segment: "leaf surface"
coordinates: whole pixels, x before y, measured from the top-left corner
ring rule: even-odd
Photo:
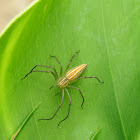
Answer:
[[[129,0],[125,1],[97,0],[68,0],[59,1],[57,0],[40,0],[33,5],[14,20],[0,36],[0,127],[0,139],[5,140],[10,139],[17,130],[31,110],[33,110],[39,102],[43,102],[16,138],[21,140],[30,139],[71,140],[86,140],[92,137],[98,128],[102,129],[98,135],[98,139],[103,140],[136,140],[140,139],[140,84],[140,42],[139,38],[140,34],[140,2]],[[85,99],[83,109],[81,109],[82,98],[77,90],[73,89],[68,89],[71,96],[72,102],[70,114],[69,118],[62,123],[58,128],[57,123],[67,116],[69,101],[67,94],[65,94],[64,103],[62,107],[53,120],[47,121],[38,121],[38,119],[49,118],[54,114],[61,101],[61,94],[54,96],[59,89],[55,87],[50,90],[49,88],[56,83],[52,75],[45,73],[33,73],[23,80],[20,80],[36,65],[54,66],[60,74],[60,68],[55,59],[50,57],[50,55],[56,55],[62,65],[64,70],[75,51],[80,50],[80,53],[76,55],[70,66],[72,68],[81,64],[87,64],[87,67],[81,76],[97,76],[105,84],[101,84],[95,79],[84,79],[71,84],[81,89]],[[51,69],[37,67],[36,70],[49,70]]]

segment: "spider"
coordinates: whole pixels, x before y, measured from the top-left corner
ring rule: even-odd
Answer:
[[[67,67],[64,74],[66,75],[64,76],[62,76],[62,66],[60,62],[56,56],[52,56],[50,57],[54,57],[59,64],[60,66],[60,76],[61,76],[59,79],[58,74],[55,68],[50,66],[38,65],[34,66],[29,73],[26,74],[24,78],[21,79],[23,79],[33,72],[40,72],[51,73],[54,77],[57,82],[57,84],[52,86],[51,88],[50,86],[50,89],[57,85],[60,89],[55,96],[59,94],[62,89],[62,98],[61,103],[52,117],[48,119],[38,119],[41,120],[52,120],[55,116],[59,110],[63,103],[64,97],[64,91],[66,92],[69,98],[70,104],[69,102],[69,107],[67,116],[62,120],[61,120],[58,125],[59,127],[60,123],[67,119],[69,116],[71,104],[71,98],[69,93],[67,89],[67,87],[69,88],[73,88],[79,91],[81,95],[83,100],[81,106],[82,110],[83,109],[84,99],[84,97],[80,89],[76,87],[69,85],[72,83],[77,81],[78,80],[88,78],[93,78],[97,79],[100,83],[104,83],[105,82],[101,82],[97,77],[79,77],[83,71],[84,71],[87,66],[87,64],[82,64],[76,67],[75,67],[67,72],[68,69],[72,61],[76,54],[80,52],[80,50],[76,52],[75,52],[67,66]],[[35,70],[37,71],[33,70],[37,67],[39,67],[52,68],[54,71],[55,72],[51,71],[43,71]]]

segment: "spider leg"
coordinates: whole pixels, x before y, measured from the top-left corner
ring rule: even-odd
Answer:
[[[69,98],[70,103],[69,104],[69,108],[67,116],[62,120],[59,122],[58,127],[60,124],[61,123],[69,117],[70,110],[71,104],[71,98],[67,89],[65,87],[65,91],[66,91]]]
[[[38,119],[41,120],[49,120],[53,119],[59,110],[63,103],[64,97],[64,90],[62,88],[62,98],[61,103],[57,109],[55,113],[51,118],[47,119]]]
[[[55,72],[49,71],[30,71],[29,73],[25,75],[25,77],[20,80],[22,80],[27,77],[27,76],[33,72],[41,72],[52,73],[56,81],[57,79],[57,78],[55,74],[53,73]]]
[[[94,78],[98,80],[98,82],[103,83],[105,82],[102,82],[98,79],[100,78],[94,77],[90,76],[92,77],[81,77],[75,80],[74,82],[81,79],[92,78]]]
[[[60,66],[60,76],[62,76],[62,66],[60,62],[56,56],[50,56],[53,57],[56,59]]]
[[[37,65],[32,68],[31,71],[25,75],[25,77],[22,78],[21,80],[25,79],[29,74],[31,74],[32,72],[48,72],[48,73],[51,72],[55,78],[55,80],[57,80],[58,76],[56,69],[54,67],[51,67],[51,66],[43,66],[43,65]],[[55,74],[54,74],[54,72],[51,71],[33,71],[37,66],[41,66],[41,67],[53,68],[55,72]],[[56,75],[55,75],[56,74]]]
[[[84,103],[84,97],[80,89],[76,87],[68,85],[67,87],[73,88],[78,90],[80,93],[82,97],[83,101],[81,105],[82,110],[84,108],[82,107]]]
[[[60,92],[60,90],[59,90],[55,96],[57,96]]]
[[[56,84],[50,87],[51,90],[55,85],[56,87]]]
[[[76,54],[80,52],[80,50],[76,52],[75,52],[70,61],[69,64],[68,64],[66,69],[65,71],[66,73],[72,61]]]

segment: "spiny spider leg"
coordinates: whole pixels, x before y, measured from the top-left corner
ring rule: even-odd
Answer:
[[[57,78],[58,78],[58,74],[55,68],[51,66],[38,65],[36,65],[36,67],[39,66],[48,68],[52,68],[55,72]]]
[[[50,56],[53,57],[56,59],[60,66],[60,76],[62,76],[62,66],[60,62],[56,56]]]
[[[59,90],[55,96],[57,96],[60,92],[60,90]]]
[[[69,108],[67,116],[62,120],[59,122],[58,127],[60,124],[61,123],[69,117],[70,110],[71,102],[71,98],[67,89],[66,87],[65,90],[66,91],[69,98],[70,103],[69,104]]]
[[[54,85],[49,88],[51,89],[55,86],[57,85]]]
[[[41,66],[41,67],[47,67],[47,68],[51,68],[54,69],[55,72],[55,74],[53,73],[54,76],[55,76],[55,79],[57,79],[58,78],[58,75],[56,69],[54,67],[51,67],[51,66],[37,65],[32,68],[31,71],[25,75],[25,77],[20,80],[23,80],[24,78],[29,75],[29,74],[32,73],[33,71],[36,67]],[[56,74],[56,75],[55,75]]]
[[[72,61],[76,54],[80,52],[80,50],[76,52],[75,52],[70,61],[69,64],[68,64],[66,69],[65,72],[66,73]]]
[[[97,77],[91,77],[93,76],[89,77],[81,77],[75,80],[74,82],[81,79],[92,78],[94,78],[98,80],[98,82],[103,83],[105,82],[101,82]]]
[[[24,78],[20,79],[22,80],[27,76],[33,72],[41,72],[52,73],[56,81],[57,79],[57,78],[55,74],[53,73],[55,72],[49,71],[32,71],[32,70],[27,74],[26,74]]]
[[[80,93],[83,99],[83,101],[81,105],[82,110],[83,109],[84,99],[84,97],[80,89],[76,87],[68,85],[67,87],[73,88],[78,90]]]
[[[49,119],[38,119],[41,120],[49,120],[53,119],[55,115],[56,115],[63,103],[64,97],[64,90],[62,88],[62,98],[61,103],[57,109],[54,115]]]

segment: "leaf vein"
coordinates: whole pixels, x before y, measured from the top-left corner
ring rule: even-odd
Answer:
[[[127,140],[127,136],[125,130],[122,119],[119,107],[116,95],[115,85],[113,79],[113,72],[112,71],[110,59],[108,49],[107,37],[106,36],[105,27],[104,16],[103,11],[102,0],[101,1],[101,13],[102,15],[101,16],[103,24],[103,30],[105,42],[105,46],[106,50],[109,63],[109,66],[111,74],[112,81],[113,85],[114,93],[116,104],[118,111],[119,116],[122,127],[123,133],[126,140]]]

